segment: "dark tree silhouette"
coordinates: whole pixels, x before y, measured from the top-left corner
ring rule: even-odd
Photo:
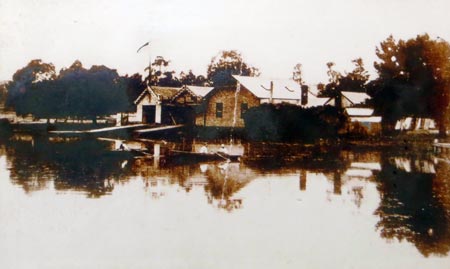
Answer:
[[[32,84],[41,81],[48,80],[52,80],[56,78],[56,73],[54,65],[50,63],[43,63],[41,59],[36,59],[31,61],[24,67],[16,71],[13,76],[13,80],[7,84],[7,91],[8,91],[5,105],[9,108],[11,108],[21,113],[22,110],[26,109],[23,103],[25,102],[24,98],[27,91],[29,91]]]
[[[234,50],[228,51],[221,51],[217,56],[213,57],[208,67],[207,74],[207,78],[212,86],[216,87],[227,86],[232,86],[236,85],[236,81],[232,77],[232,75],[253,76],[258,76],[259,74],[258,69],[249,65],[243,60],[242,55],[238,52]]]
[[[206,86],[207,82],[206,78],[205,77],[201,75],[197,76],[191,71],[193,70],[190,70],[186,73],[182,71],[180,74],[180,79],[179,79],[182,85],[189,85],[202,86]]]
[[[345,72],[345,75],[343,75],[339,72],[334,69],[335,63],[331,62],[327,62],[327,75],[329,76],[329,80],[327,84],[322,86],[319,90],[321,96],[335,98],[337,104],[340,104],[341,94],[342,91],[360,92],[366,92],[366,85],[369,78],[368,72],[365,70],[363,61],[361,58],[357,58],[351,61],[356,67],[349,73]]]
[[[372,82],[370,89],[376,111],[383,116],[383,126],[385,130],[391,130],[397,120],[405,116],[420,117],[430,117],[436,120],[441,137],[446,135],[446,129],[450,116],[449,112],[450,92],[450,44],[443,40],[433,40],[426,34],[405,41],[401,40],[396,41],[391,35],[376,48],[376,53],[380,61],[373,63],[380,77]]]
[[[126,84],[126,92],[128,97],[128,101],[130,105],[130,108],[134,108],[134,101],[142,92],[146,87],[145,83],[142,79],[142,75],[138,74],[140,73],[136,73],[130,76],[125,76]]]
[[[126,95],[126,86],[125,79],[119,77],[116,70],[110,69],[104,66],[92,66],[89,70],[85,69],[79,61],[75,61],[69,68],[65,68],[61,70],[59,76],[54,75],[54,67],[50,64],[43,64],[38,60],[31,62],[28,66],[16,72],[14,80],[10,85],[8,95],[11,105],[13,105],[17,114],[22,115],[32,114],[35,118],[62,118],[73,117],[83,119],[91,119],[96,121],[97,116],[104,116],[125,111],[128,107],[128,99]]]

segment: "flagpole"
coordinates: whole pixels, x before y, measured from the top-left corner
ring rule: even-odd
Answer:
[[[150,86],[151,80],[152,79],[151,76],[151,54],[149,50],[149,63],[148,67],[149,73],[148,79],[149,78],[147,82],[147,86]],[[139,51],[143,48],[147,46],[151,43],[147,42],[146,43],[142,45],[142,46],[138,48],[137,53],[139,53]]]

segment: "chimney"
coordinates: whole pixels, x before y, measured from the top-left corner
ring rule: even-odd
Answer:
[[[306,85],[301,85],[301,105],[307,105],[308,101],[308,86]]]

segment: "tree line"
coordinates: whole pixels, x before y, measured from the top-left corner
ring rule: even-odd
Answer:
[[[34,60],[14,74],[12,81],[7,84],[6,106],[13,109],[20,115],[31,114],[38,118],[60,117],[93,118],[104,115],[133,110],[133,100],[149,85],[176,87],[187,85],[222,87],[234,86],[236,82],[231,75],[256,76],[260,74],[259,69],[245,62],[239,51],[232,50],[220,52],[212,58],[207,68],[206,76],[194,74],[191,70],[177,74],[170,67],[170,61],[161,56],[157,57],[146,70],[148,74],[144,77],[139,74],[119,76],[116,70],[101,66],[93,66],[86,70],[79,61],[75,61],[69,68],[63,68],[58,74],[51,63],[45,63],[40,60]],[[370,105],[374,107],[376,114],[382,116],[384,131],[392,131],[396,121],[404,117],[429,117],[436,121],[441,135],[445,135],[450,116],[449,102],[450,96],[450,44],[440,38],[431,39],[426,33],[407,40],[396,40],[391,35],[376,47],[375,52],[378,58],[373,64],[379,76],[371,81],[361,58],[353,59],[354,69],[349,72],[342,73],[336,70],[333,62],[326,62],[328,82],[318,84],[319,96],[334,97],[338,104],[342,91],[367,92],[372,98]],[[305,85],[301,63],[294,66],[292,78],[300,84]]]
[[[445,136],[447,127],[450,121],[450,44],[441,38],[431,39],[427,33],[407,40],[396,40],[392,35],[380,43],[375,50],[378,60],[373,63],[378,75],[376,79],[370,80],[361,58],[352,60],[355,66],[351,72],[340,73],[334,69],[335,64],[331,62],[326,63],[329,82],[318,84],[320,96],[336,98],[336,103],[340,103],[341,91],[365,92],[372,97],[368,104],[375,109],[375,114],[382,117],[382,125],[384,133],[391,133],[394,129],[396,122],[404,117],[421,118],[433,118],[438,126],[440,136]],[[302,76],[301,64],[294,66],[293,78],[300,83],[303,83]]]

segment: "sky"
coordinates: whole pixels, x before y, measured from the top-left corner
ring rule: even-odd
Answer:
[[[198,75],[206,75],[207,67],[213,57],[223,50],[239,50],[246,62],[260,69],[262,76],[270,78],[290,78],[294,67],[298,62],[303,65],[304,80],[310,84],[327,81],[326,62],[336,62],[336,70],[342,72],[354,69],[350,60],[361,57],[372,77],[377,77],[372,64],[376,61],[375,48],[391,34],[397,39],[413,38],[420,34],[427,33],[433,38],[450,39],[450,1],[446,0],[295,0],[189,0],[79,0],[75,1],[61,0],[0,0],[0,81],[12,79],[13,74],[33,59],[41,59],[54,64],[57,70],[69,66],[78,59],[88,68],[92,65],[104,65],[117,70],[121,75],[143,73],[150,60],[160,55],[171,61],[169,68],[178,72],[191,70]],[[151,44],[137,53],[137,49],[147,41]]]

